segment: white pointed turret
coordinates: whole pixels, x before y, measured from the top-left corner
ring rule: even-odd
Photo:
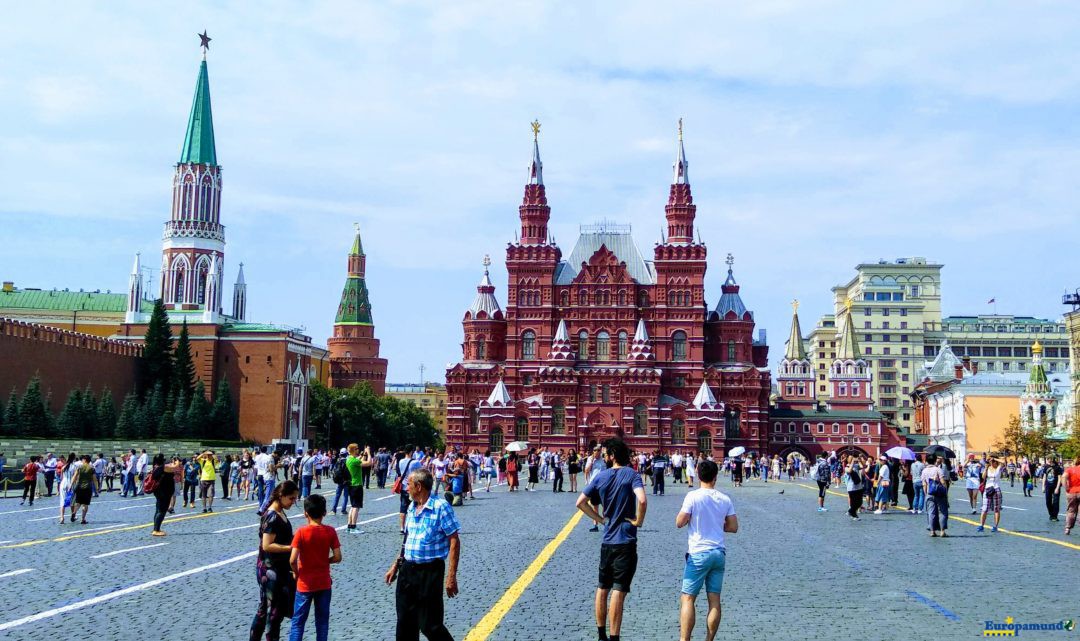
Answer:
[[[490,257],[485,255],[483,262],[484,268],[484,274],[481,281],[477,287],[477,295],[468,311],[472,318],[476,319],[481,312],[485,313],[488,318],[496,318],[496,314],[501,319],[501,309],[494,294],[495,288],[490,279],[488,267],[491,263]]]
[[[689,184],[688,171],[688,167],[683,140],[682,121],[680,117],[678,128],[677,157],[673,167],[674,172],[672,184]]]
[[[639,320],[628,358],[631,361],[645,361],[652,360],[654,356],[651,349],[650,339],[645,326],[643,319]]]
[[[234,283],[233,302],[233,318],[238,321],[243,321],[246,317],[246,284],[244,276],[243,263],[240,263],[236,282]]]
[[[566,320],[560,320],[557,330],[552,342],[551,350],[549,354],[549,360],[554,361],[572,362],[576,359],[574,353],[565,321]]]
[[[698,408],[711,408],[717,405],[717,399],[709,387],[706,381],[703,380],[693,401],[693,405]]]
[[[141,261],[140,254],[136,253],[131,273],[129,277],[129,289],[127,299],[127,306],[125,316],[125,322],[130,323],[141,322],[141,303],[143,296],[141,270]]]
[[[221,264],[216,254],[212,256],[209,269],[206,278],[203,304],[204,308],[203,313],[203,320],[207,323],[216,323],[221,310],[220,301],[220,278]]]
[[[543,166],[540,157],[538,145],[538,136],[534,133],[534,141],[532,158],[529,167],[529,174],[527,184],[536,185],[544,185],[543,181],[542,170]]]
[[[489,405],[499,405],[506,406],[512,403],[513,401],[508,389],[501,377],[486,400]]]

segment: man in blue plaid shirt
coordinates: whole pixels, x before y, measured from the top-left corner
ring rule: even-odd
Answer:
[[[456,574],[460,554],[459,523],[451,506],[443,499],[431,495],[435,480],[429,470],[419,468],[407,477],[407,489],[411,502],[405,518],[406,535],[399,557],[387,572],[385,578],[389,586],[397,577],[396,602],[397,622],[396,641],[417,641],[421,632],[431,641],[454,641],[444,622],[443,587],[450,599],[459,594]]]

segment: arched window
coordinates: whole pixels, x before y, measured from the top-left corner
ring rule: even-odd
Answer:
[[[569,291],[565,290],[561,294],[561,306],[565,307],[569,306],[570,302],[570,296]]]
[[[851,382],[851,397],[859,397],[859,387],[860,387],[858,382]]]
[[[741,413],[739,409],[734,407],[728,407],[725,411],[725,436],[729,438],[738,437],[740,432],[740,423]]]
[[[685,424],[683,420],[677,418],[672,421],[671,440],[673,444],[685,444]]]
[[[1048,417],[1047,408],[1044,404],[1039,407],[1039,419],[1040,425],[1045,426],[1048,421]]]
[[[710,430],[700,430],[698,434],[698,450],[708,456],[712,451],[712,436]]]
[[[734,340],[729,340],[727,347],[727,362],[733,362],[737,361],[736,344]]]
[[[480,414],[478,408],[472,406],[469,410],[469,434],[478,434],[480,425]]]
[[[515,441],[528,441],[528,419],[525,417],[517,417],[515,420]]]
[[[647,291],[643,290],[639,292],[638,299],[638,303],[639,307],[647,307],[649,304],[649,299]]]
[[[626,304],[626,294],[625,290],[619,290],[618,295],[618,305],[622,306]]]
[[[496,456],[503,451],[504,441],[503,432],[501,428],[496,426],[492,428],[489,437],[489,448]]]
[[[635,406],[634,411],[633,434],[636,436],[646,435],[648,431],[648,408],[643,404],[639,404]]]
[[[527,359],[533,359],[536,355],[536,344],[535,333],[531,330],[527,330],[523,333],[522,340],[522,358]]]
[[[626,359],[628,355],[628,348],[629,344],[628,339],[628,334],[625,330],[618,333],[617,344],[617,357],[620,361]]]
[[[584,288],[580,288],[578,294],[578,305],[584,306],[588,304],[588,296],[587,292]]]
[[[668,306],[676,306],[676,292],[672,291],[668,291]]]
[[[680,330],[672,334],[672,359],[678,361],[685,360],[687,357],[687,344],[686,333]]]
[[[597,334],[596,343],[596,354],[598,360],[608,360],[610,357],[610,337],[607,331],[601,331]]]
[[[588,360],[589,355],[588,344],[588,332],[585,330],[580,330],[578,337],[578,356],[579,360]]]
[[[476,350],[477,359],[482,360],[486,358],[486,343],[484,335],[477,335]]]
[[[603,384],[601,387],[601,402],[606,403],[610,403],[610,386],[607,384]]]
[[[838,385],[838,396],[847,396],[847,384],[844,382],[840,382]]]
[[[556,401],[552,407],[552,433],[555,434],[560,435],[565,433],[565,407],[562,401]]]
[[[1027,420],[1029,424],[1034,424],[1034,409],[1032,406],[1028,406],[1027,411]]]
[[[185,290],[186,282],[186,270],[181,267],[176,270],[174,280],[174,302],[178,303],[182,303],[186,302]]]

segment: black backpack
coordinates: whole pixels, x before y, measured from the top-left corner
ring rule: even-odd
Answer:
[[[351,476],[347,469],[346,460],[342,459],[335,465],[332,477],[333,482],[338,485],[344,485],[351,482]]]

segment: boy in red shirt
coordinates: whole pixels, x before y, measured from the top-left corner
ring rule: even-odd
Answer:
[[[39,457],[35,455],[30,457],[30,461],[23,468],[24,482],[22,499],[20,505],[25,504],[28,495],[29,496],[30,506],[33,506],[36,489],[36,482],[37,474],[40,468],[38,463]]]
[[[312,494],[305,499],[304,511],[309,523],[295,532],[291,545],[290,565],[297,580],[295,601],[289,640],[298,641],[302,639],[311,604],[315,603],[315,624],[317,641],[327,641],[331,592],[330,564],[341,562],[342,558],[340,542],[334,528],[320,523],[326,514],[326,499],[322,495]]]

